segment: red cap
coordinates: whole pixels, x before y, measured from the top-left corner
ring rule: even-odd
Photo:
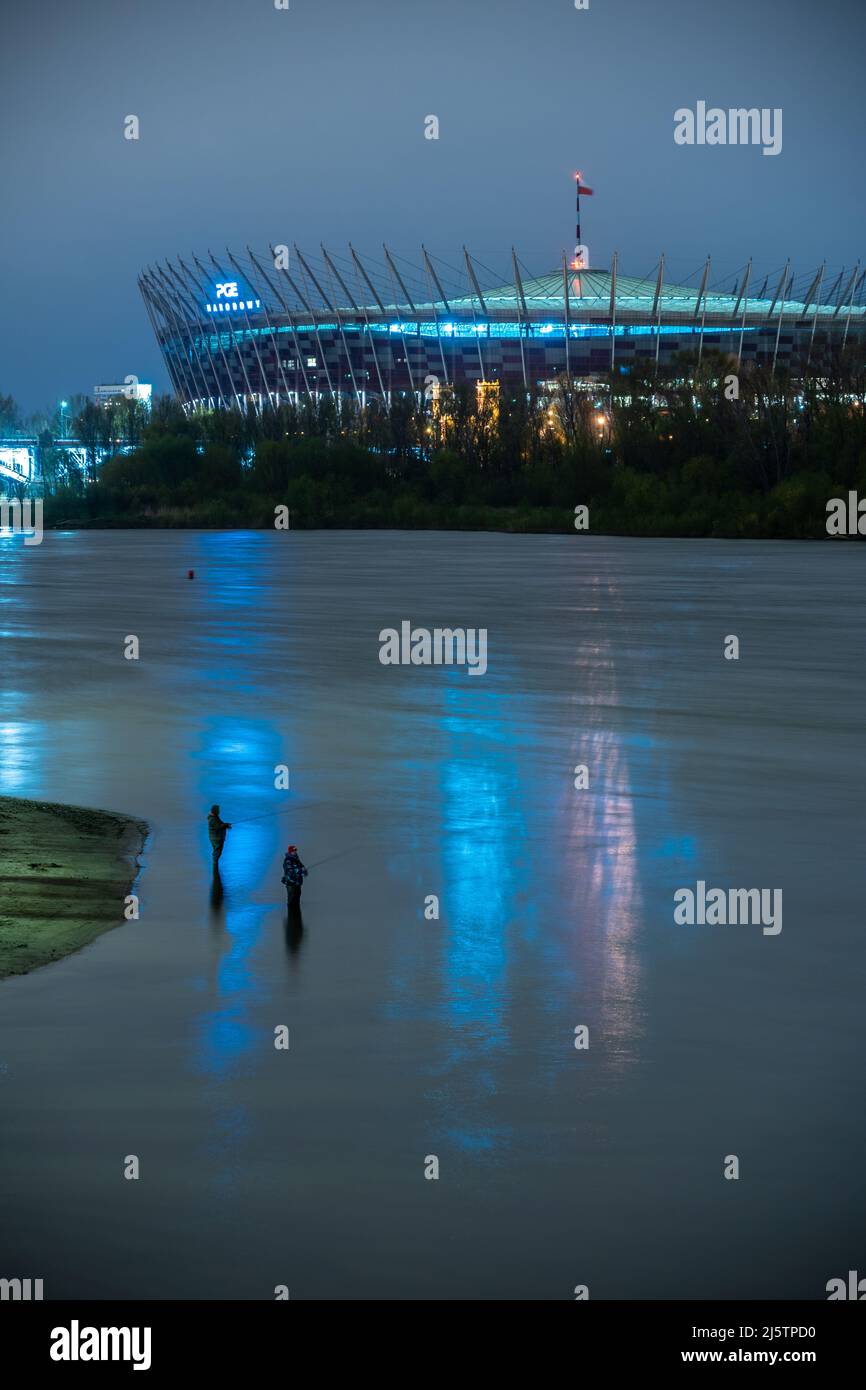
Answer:
[[[293,845],[289,845],[287,848],[287,853],[293,853],[297,852],[297,847]]]

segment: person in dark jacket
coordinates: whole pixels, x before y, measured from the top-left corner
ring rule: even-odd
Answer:
[[[286,886],[288,906],[290,910],[299,907],[303,881],[309,872],[300,860],[296,846],[289,844],[283,862],[282,883]]]
[[[232,828],[231,824],[223,821],[220,816],[220,809],[218,805],[213,805],[208,816],[208,833],[213,852],[213,864],[217,864],[222,854],[227,830]]]

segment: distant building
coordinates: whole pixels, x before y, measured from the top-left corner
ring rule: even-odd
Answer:
[[[93,397],[96,404],[109,405],[123,398],[139,401],[148,411],[150,409],[153,389],[151,384],[141,383],[135,375],[127,375],[122,384],[102,384],[94,387]]]

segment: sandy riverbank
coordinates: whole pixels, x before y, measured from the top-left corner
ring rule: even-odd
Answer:
[[[137,859],[149,831],[145,822],[103,811],[2,796],[0,800],[0,978],[24,973],[74,952],[104,932],[124,922],[124,902],[138,871]]]

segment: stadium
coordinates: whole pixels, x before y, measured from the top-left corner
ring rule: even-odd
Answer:
[[[532,277],[512,249],[507,279],[478,263],[464,247],[456,266],[431,256],[423,246],[415,264],[383,248],[382,259],[362,258],[350,244],[347,255],[333,255],[322,246],[317,256],[279,245],[266,253],[182,258],[145,270],[138,282],[177,398],[187,407],[263,407],[337,395],[366,402],[412,392],[418,397],[458,383],[496,383],[511,390],[543,388],[559,376],[591,380],[615,371],[668,369],[686,354],[697,359],[714,350],[746,362],[805,372],[855,340],[866,341],[865,277],[859,266],[795,275],[789,265],[758,276],[750,263],[722,285],[713,282],[710,257],[685,283],[671,283],[663,257],[643,279],[620,273],[615,254],[609,267],[593,268],[580,237],[579,196],[592,191],[578,186],[577,247],[554,272]]]

